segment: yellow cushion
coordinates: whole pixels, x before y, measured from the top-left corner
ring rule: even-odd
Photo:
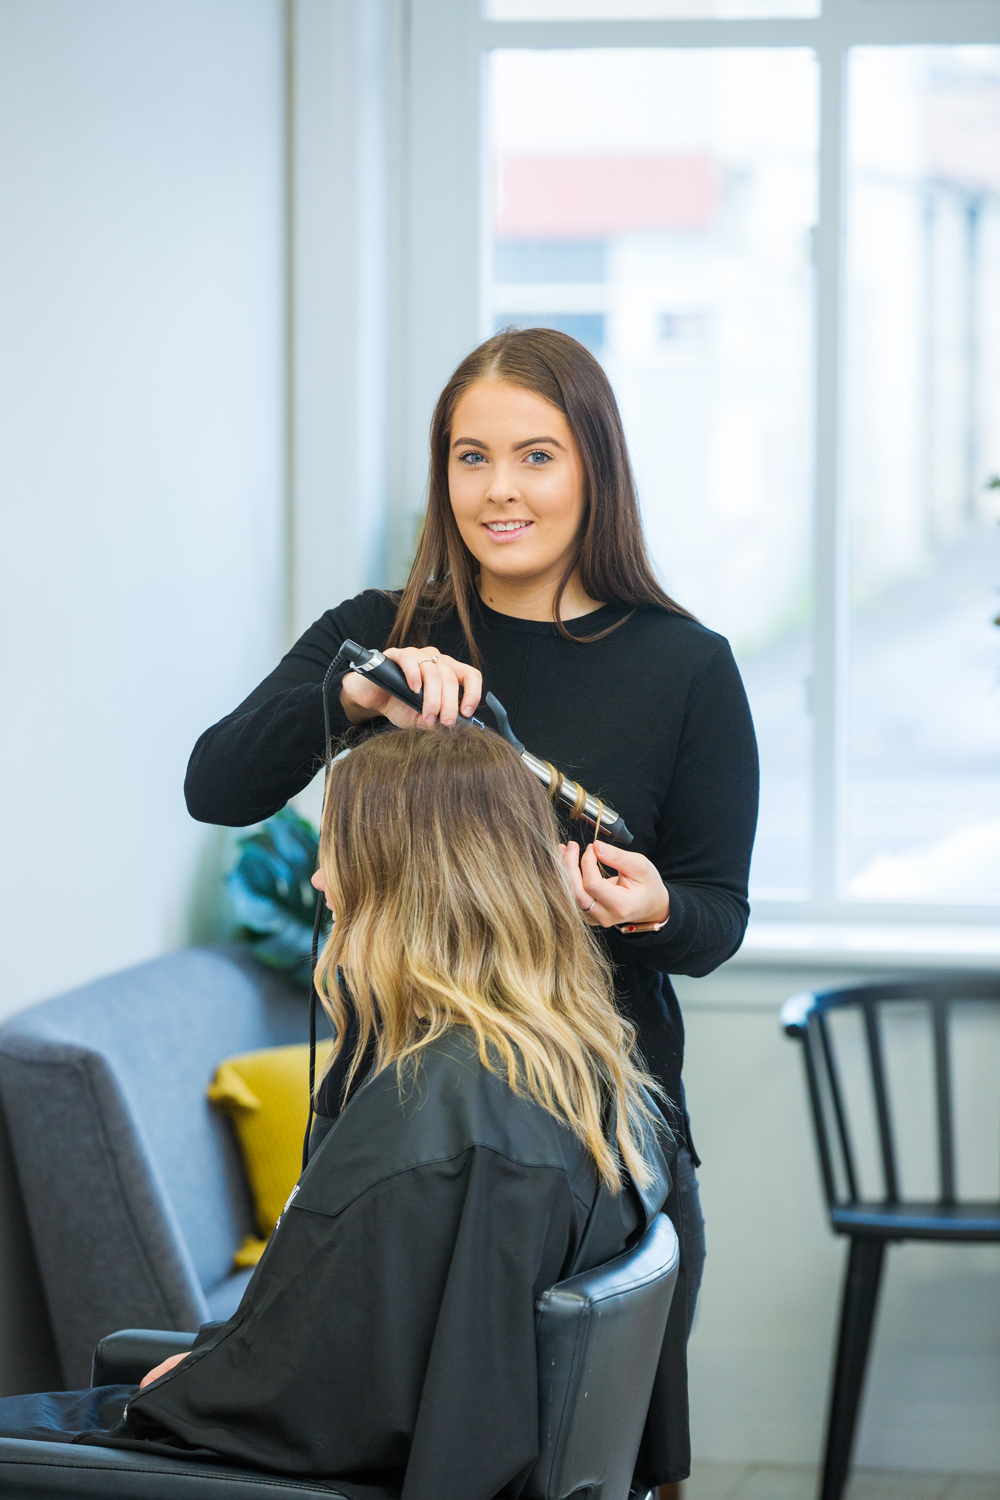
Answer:
[[[221,1062],[208,1089],[208,1099],[232,1118],[251,1193],[258,1236],[248,1236],[234,1258],[236,1268],[256,1265],[300,1174],[303,1139],[308,1116],[308,1084],[309,1046],[295,1045],[250,1052]],[[317,1047],[317,1069],[324,1062],[331,1046],[328,1040]]]

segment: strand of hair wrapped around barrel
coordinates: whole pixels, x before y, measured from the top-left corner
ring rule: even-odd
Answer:
[[[545,760],[544,764],[549,774],[548,797],[554,804],[558,803],[567,779],[552,763]],[[585,788],[574,782],[568,782],[574,789],[574,799],[568,815],[572,819],[579,819],[584,815],[588,794]],[[599,836],[604,814],[604,803],[600,798],[596,798],[598,809],[594,835],[594,841]]]

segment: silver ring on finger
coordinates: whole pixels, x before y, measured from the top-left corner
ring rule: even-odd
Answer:
[[[589,913],[597,903],[596,898],[593,899],[589,907],[583,909],[584,913],[585,914]]]
[[[440,660],[440,656],[430,656],[418,659],[417,665],[420,665],[426,662],[430,662],[434,664],[438,664]]]

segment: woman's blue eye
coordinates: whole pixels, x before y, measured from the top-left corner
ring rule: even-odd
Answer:
[[[485,457],[481,453],[471,450],[459,456],[459,462],[471,466],[478,466],[478,464],[470,464],[466,461],[473,460],[481,460]]]
[[[552,456],[544,450],[535,450],[527,455],[529,461],[537,459],[542,459],[546,465],[551,460]],[[532,466],[544,466],[544,464],[536,464],[532,463]]]

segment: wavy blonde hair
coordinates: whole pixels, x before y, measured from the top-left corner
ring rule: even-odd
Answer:
[[[606,1187],[618,1191],[624,1166],[640,1186],[650,1180],[641,1142],[654,1117],[643,1091],[658,1089],[635,1057],[635,1031],[615,1009],[610,964],[582,919],[560,856],[556,820],[542,789],[507,744],[491,731],[460,725],[453,728],[419,728],[378,734],[330,766],[320,844],[320,864],[336,920],[318,962],[315,984],[336,1035],[328,1066],[344,1046],[350,1003],[358,1015],[358,1041],[347,1071],[348,1088],[373,1033],[376,1041],[376,1069],[411,1061],[454,1026],[466,1026],[475,1038],[481,1063],[564,1122],[587,1148]],[[605,1121],[614,1120],[614,1142],[607,1140]]]

